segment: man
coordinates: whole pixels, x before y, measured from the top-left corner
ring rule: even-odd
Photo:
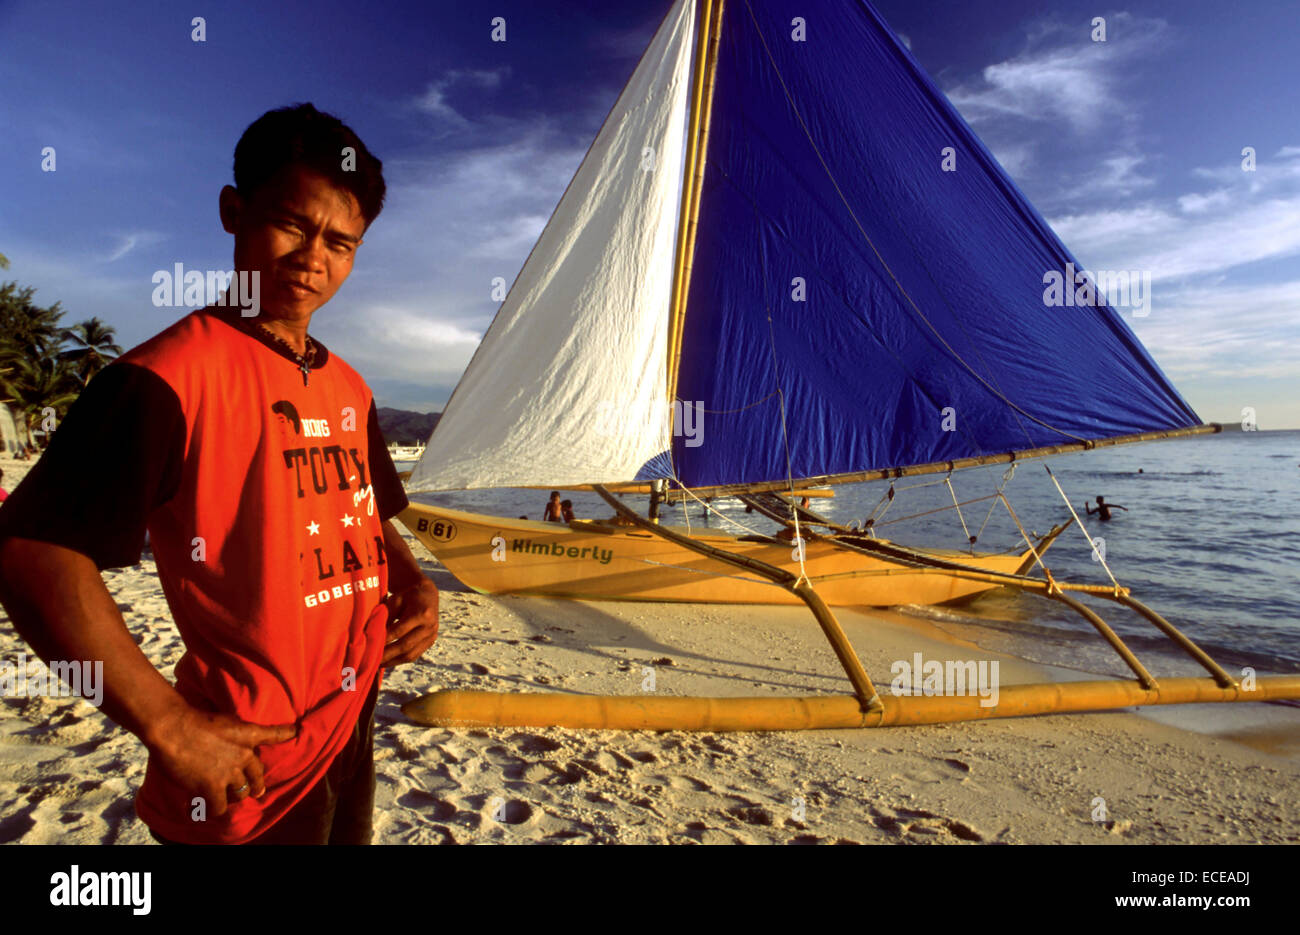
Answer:
[[[1119,509],[1127,512],[1127,508],[1117,504],[1106,504],[1102,495],[1096,498],[1097,507],[1095,511],[1090,504],[1085,501],[1085,507],[1088,515],[1099,514],[1099,520],[1104,522],[1109,521],[1112,517],[1110,511],[1112,509]]]
[[[362,236],[383,206],[382,165],[348,127],[308,104],[267,113],[248,128],[235,149],[235,183],[220,192],[221,223],[234,236],[235,282],[253,282],[260,315],[246,319],[237,306],[197,310],[101,371],[74,405],[40,461],[0,511],[0,598],[20,633],[45,660],[103,660],[104,712],[144,741],[150,762],[135,808],[157,839],[170,843],[369,843],[373,797],[372,716],[381,667],[416,660],[436,639],[438,597],[389,520],[407,504],[378,427],[373,396],[358,374],[307,333],[310,320],[348,278]],[[98,571],[138,562],[146,528],[169,606],[187,649],[170,685],[139,650]]]

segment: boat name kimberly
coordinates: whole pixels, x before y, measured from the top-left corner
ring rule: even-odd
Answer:
[[[515,552],[523,552],[561,557],[585,559],[590,552],[590,558],[597,560],[602,565],[608,564],[612,558],[614,551],[607,549],[600,549],[596,547],[586,547],[566,546],[559,542],[551,543],[535,543],[530,540],[513,539],[511,549]]]
[[[980,707],[997,707],[999,695],[999,661],[981,660],[923,660],[922,653],[913,653],[912,661],[898,660],[891,663],[891,674],[895,675],[891,683],[891,692],[896,696],[910,695],[945,696],[980,695]]]

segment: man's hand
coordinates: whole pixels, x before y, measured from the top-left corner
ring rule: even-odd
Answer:
[[[388,597],[387,602],[390,612],[388,627],[388,642],[380,664],[385,667],[414,661],[433,645],[438,633],[439,592],[431,580],[422,579],[420,583]]]
[[[92,559],[72,549],[36,540],[0,538],[0,598],[19,632],[46,662],[61,659],[94,660],[103,664],[103,712],[141,739],[162,767],[186,789],[204,798],[216,816],[226,812],[229,801],[264,792],[263,768],[255,748],[291,739],[296,733],[295,725],[265,726],[250,724],[228,715],[203,712],[190,706],[141,651]]]
[[[263,766],[255,751],[258,746],[291,740],[298,731],[294,724],[267,727],[250,723],[228,715],[204,712],[187,705],[162,721],[150,734],[147,744],[152,756],[156,756],[161,766],[188,791],[203,797],[209,804],[214,815],[220,816],[227,811],[228,803],[239,801],[250,795],[261,797],[265,791]]]

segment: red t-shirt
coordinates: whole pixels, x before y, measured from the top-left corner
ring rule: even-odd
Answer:
[[[138,562],[144,515],[163,589],[187,651],[175,668],[176,688],[191,705],[263,725],[298,724],[296,739],[259,748],[268,792],[231,805],[226,814],[197,820],[196,802],[151,759],[136,805],[139,816],[162,836],[186,843],[243,843],[266,830],[309,791],[345,744],[379,669],[386,633],[387,572],[381,523],[407,504],[376,423],[372,394],[358,373],[322,347],[307,382],[297,364],[272,340],[224,310],[202,310],[188,316],[103,370],[70,412],[38,465],[0,512],[0,532],[66,544],[93,557],[100,568]],[[80,487],[117,494],[117,528],[105,534],[115,517],[90,510],[90,524],[49,523],[48,493],[68,484],[75,470]],[[128,482],[104,483],[94,466],[116,456],[130,462],[135,476]],[[90,428],[97,413],[110,416],[110,432]],[[85,451],[98,447],[96,462],[85,462]]]

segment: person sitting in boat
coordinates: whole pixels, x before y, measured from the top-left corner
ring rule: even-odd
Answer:
[[[544,510],[543,521],[560,522],[564,521],[562,504],[560,498],[560,492],[552,490],[550,498]]]
[[[567,499],[562,501],[561,505],[562,517],[563,522],[572,522],[575,517],[572,501]]]
[[[1098,514],[1101,521],[1109,521],[1111,518],[1110,508],[1119,509],[1127,512],[1127,508],[1117,504],[1106,504],[1102,496],[1096,497],[1097,509],[1093,511],[1091,504],[1085,503],[1085,507],[1088,515]]]

